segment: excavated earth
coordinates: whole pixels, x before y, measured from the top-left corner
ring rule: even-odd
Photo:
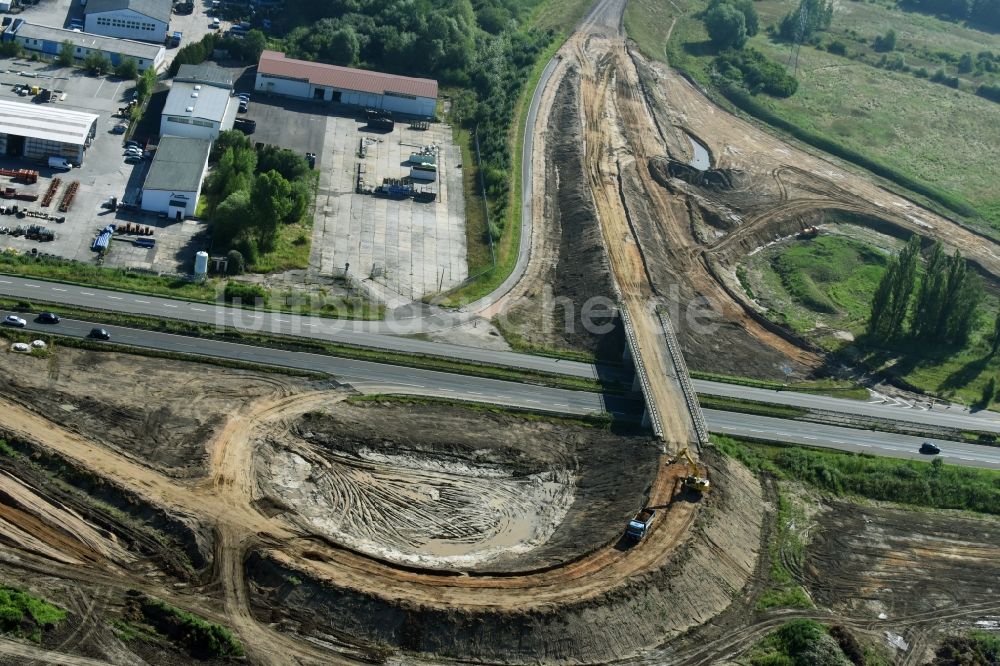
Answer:
[[[256,618],[320,640],[346,635],[433,661],[435,657],[491,663],[605,663],[641,652],[712,618],[729,606],[749,581],[760,553],[764,505],[761,487],[749,472],[734,462],[709,455],[717,490],[704,500],[697,530],[654,568],[632,577],[624,578],[597,595],[566,599],[559,603],[532,603],[530,593],[521,606],[491,602],[492,594],[485,589],[475,608],[427,599],[420,605],[381,594],[377,585],[363,591],[310,575],[309,569],[265,550],[256,551],[247,566]],[[486,588],[516,586],[516,580],[494,574],[478,578],[478,585]],[[686,504],[693,499],[684,495],[674,501]],[[541,596],[549,586],[541,583],[537,590]],[[545,569],[535,573],[544,582]],[[442,592],[448,587],[447,579],[442,581]],[[552,569],[553,581],[559,569]]]
[[[312,412],[268,435],[259,451],[257,470],[262,493],[288,509],[284,516],[319,534],[369,555],[406,565],[457,570],[513,571],[550,566],[572,559],[598,544],[613,541],[649,491],[649,482],[656,474],[659,445],[645,437],[621,437],[599,429],[555,425],[484,413],[471,428],[467,412],[440,405],[412,406],[337,403],[320,412]]]

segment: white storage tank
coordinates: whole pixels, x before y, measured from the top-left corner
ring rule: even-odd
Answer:
[[[203,278],[207,275],[209,256],[207,252],[203,251],[198,251],[195,257],[194,274],[196,278]]]

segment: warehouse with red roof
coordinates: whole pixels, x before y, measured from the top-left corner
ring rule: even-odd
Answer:
[[[264,93],[311,100],[387,110],[395,113],[421,117],[432,117],[435,113],[439,83],[430,79],[414,78],[288,58],[281,52],[265,50],[261,56],[256,76],[255,90]]]

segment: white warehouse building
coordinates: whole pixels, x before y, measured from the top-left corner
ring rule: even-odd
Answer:
[[[64,157],[71,163],[77,165],[82,164],[85,150],[95,137],[98,115],[46,105],[0,100],[0,155],[36,160],[44,162],[50,157]]]
[[[212,141],[208,139],[168,136],[161,139],[145,180],[141,195],[141,210],[164,214],[178,221],[195,214],[208,162]]]
[[[114,67],[126,59],[134,59],[140,72],[150,66],[155,70],[162,64],[165,54],[165,46],[130,40],[113,38],[105,36],[29,23],[20,19],[15,19],[2,36],[2,41],[16,41],[26,50],[35,51],[54,57],[59,55],[67,41],[72,45],[74,58],[78,63],[94,52],[106,56]]]
[[[85,32],[123,39],[162,43],[165,39],[169,26],[172,4],[169,0],[89,0],[85,7]]]
[[[216,139],[221,131],[232,129],[238,108],[238,101],[232,94],[232,75],[215,66],[186,64],[181,66],[174,79],[161,116],[160,135],[212,139]]]
[[[439,85],[435,80],[409,77],[286,58],[283,53],[265,50],[261,55],[256,76],[255,89],[259,92],[324,102],[344,104],[386,110],[396,113],[420,117],[434,117]]]

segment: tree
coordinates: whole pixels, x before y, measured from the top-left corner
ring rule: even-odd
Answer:
[[[329,42],[324,54],[329,61],[335,64],[344,65],[353,65],[357,63],[360,55],[360,42],[356,33],[350,26],[334,31],[330,36]]]
[[[896,46],[897,37],[894,30],[890,29],[884,36],[875,36],[873,43],[873,47],[875,51],[884,53],[893,51]]]
[[[1000,312],[995,316],[994,327],[991,343],[991,355],[995,355],[1000,349]]]
[[[957,67],[959,73],[968,73],[972,71],[974,67],[974,61],[971,53],[966,52],[961,56]]]
[[[920,239],[913,235],[901,252],[892,259],[873,296],[870,316],[868,324],[868,333],[883,340],[895,337],[902,333],[902,327],[908,311],[915,278],[917,261],[920,250]]]
[[[115,76],[124,80],[130,80],[137,79],[139,75],[138,66],[135,59],[131,58],[122,58],[117,66],[115,66],[114,71]]]
[[[64,40],[61,45],[59,52],[56,58],[56,63],[61,66],[66,67],[74,65],[74,56],[75,48],[72,42],[68,40]]]
[[[276,238],[278,226],[287,216],[292,204],[290,200],[291,184],[277,172],[272,170],[257,176],[251,191],[250,200],[252,207],[252,213],[253,225],[256,232],[258,245],[262,252],[268,252],[273,249]]]
[[[720,50],[734,48],[738,49],[744,46],[748,38],[745,18],[743,13],[728,3],[718,5],[707,12],[704,22],[712,44]]]
[[[748,37],[753,37],[759,32],[759,16],[752,0],[712,0],[709,5],[708,9],[710,10],[722,4],[730,4],[744,15],[746,29]]]
[[[97,75],[102,75],[111,69],[111,63],[109,59],[101,53],[97,51],[92,51],[84,58],[84,67],[91,72]]]
[[[221,247],[227,246],[249,228],[251,223],[252,211],[250,201],[250,194],[248,190],[239,190],[225,198],[216,208],[212,216],[212,228],[213,240],[216,246]]]
[[[136,90],[139,96],[140,102],[148,98],[152,93],[158,81],[156,70],[152,67],[147,67],[137,79]]]
[[[975,325],[978,305],[982,297],[982,287],[977,277],[968,271],[966,261],[957,250],[952,257],[947,257],[940,245],[936,243],[922,284],[917,296],[915,315],[911,324],[911,334],[919,339],[953,345],[964,345]]]
[[[254,29],[249,31],[242,40],[243,44],[242,53],[243,59],[248,62],[257,62],[260,58],[262,51],[267,47],[267,41],[266,37],[262,31]]]
[[[779,36],[788,41],[806,41],[816,32],[828,29],[832,21],[833,5],[830,0],[800,0],[798,7],[783,18],[779,28]]]
[[[291,184],[291,205],[284,221],[289,224],[293,224],[299,222],[308,210],[311,191],[307,184],[302,181],[293,181]]]

